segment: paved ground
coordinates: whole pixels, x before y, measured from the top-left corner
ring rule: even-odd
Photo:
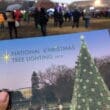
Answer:
[[[66,22],[64,23],[62,28],[56,27],[53,26],[53,20],[49,20],[47,28],[47,31],[48,35],[54,35],[59,34],[72,33],[79,32],[88,31],[102,29],[109,29],[110,27],[110,19],[106,18],[108,19],[103,18],[101,19],[91,19],[91,24],[89,28],[87,30],[84,26],[83,20],[81,20],[80,25],[80,27],[78,28],[72,28],[71,24],[72,26],[72,23],[70,22]],[[26,38],[33,37],[37,37],[41,36],[41,34],[40,30],[37,30],[34,25],[34,23],[32,20],[30,24],[28,24],[22,21],[21,25],[22,23],[21,27],[18,28],[18,38]],[[6,27],[5,32],[0,32],[0,40],[9,39],[8,29]]]

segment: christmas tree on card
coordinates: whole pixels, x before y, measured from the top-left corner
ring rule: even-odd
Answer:
[[[81,43],[80,55],[78,57],[78,61],[76,63],[76,76],[75,81],[73,94],[71,106],[71,110],[110,110],[110,93],[102,77],[101,76],[99,71],[95,64],[93,59],[88,51],[88,49],[83,36],[81,36]]]

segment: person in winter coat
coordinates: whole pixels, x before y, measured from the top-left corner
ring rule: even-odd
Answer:
[[[21,10],[16,10],[14,14],[15,14],[15,20],[19,22],[20,23],[22,15],[20,11]]]
[[[23,20],[27,22],[28,24],[30,21],[30,14],[28,10],[23,14]]]
[[[90,24],[90,20],[91,16],[89,11],[86,11],[84,14],[84,19],[83,17],[85,28],[88,28]]]
[[[2,12],[0,12],[0,30],[3,31],[4,31],[4,24],[5,20],[4,16]]]
[[[72,14],[73,18],[73,22],[72,27],[77,27],[78,29],[79,25],[79,22],[81,14],[80,13],[78,10],[79,9],[75,9]]]
[[[42,35],[45,36],[47,35],[47,31],[46,31],[48,19],[48,16],[46,12],[45,8],[41,8],[40,13],[39,24],[41,28]]]
[[[35,26],[38,30],[39,26],[40,15],[40,7],[36,8],[38,7],[36,7],[33,14]]]
[[[62,27],[64,20],[63,19],[63,15],[62,10],[59,10],[58,15],[59,27]]]
[[[6,16],[8,24],[9,31],[10,37],[10,39],[14,38],[12,36],[13,30],[15,34],[16,39],[17,37],[17,29],[15,25],[15,16],[13,11],[6,11]]]
[[[58,26],[58,22],[59,22],[58,18],[59,14],[56,8],[55,9],[54,14],[53,18],[54,16],[54,26]]]

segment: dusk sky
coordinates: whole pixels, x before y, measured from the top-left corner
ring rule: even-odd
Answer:
[[[110,56],[110,50],[109,52],[110,46],[110,38],[109,34],[107,30],[102,30],[98,31],[84,32],[72,34],[56,35],[47,37],[31,38],[14,40],[10,40],[0,41],[0,89],[5,88],[12,89],[16,89],[20,88],[29,87],[31,86],[31,76],[33,71],[37,71],[36,72],[40,71],[44,71],[52,65],[65,65],[68,67],[73,68],[77,59],[77,57],[79,54],[81,44],[80,37],[82,35],[86,36],[85,37],[85,42],[86,42],[90,53],[93,58],[96,57]],[[52,56],[52,60],[51,58],[47,60],[47,59],[36,60],[32,61],[27,61],[26,58],[33,57],[38,57],[40,56]],[[47,52],[47,49],[50,48],[58,48],[58,47],[62,48],[63,47],[74,47],[69,50],[57,51],[51,52]],[[24,51],[27,50],[39,50],[39,52],[34,54],[33,53],[29,54],[16,54],[16,52]],[[7,54],[6,53],[10,56],[10,60],[6,62],[3,60],[3,56]],[[16,61],[12,59],[16,59],[17,58],[23,58],[23,60],[21,59],[20,60],[19,62],[14,62]]]

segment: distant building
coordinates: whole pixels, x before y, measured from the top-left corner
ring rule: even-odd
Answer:
[[[82,1],[76,1],[70,4],[73,6],[82,7],[87,7],[91,6],[98,7],[109,7],[110,5],[110,0],[86,0]],[[99,3],[100,1],[100,5]]]
[[[28,88],[23,88],[16,90],[19,91],[22,93],[23,97],[27,99],[31,97],[32,95],[32,91],[31,87],[26,87]]]

